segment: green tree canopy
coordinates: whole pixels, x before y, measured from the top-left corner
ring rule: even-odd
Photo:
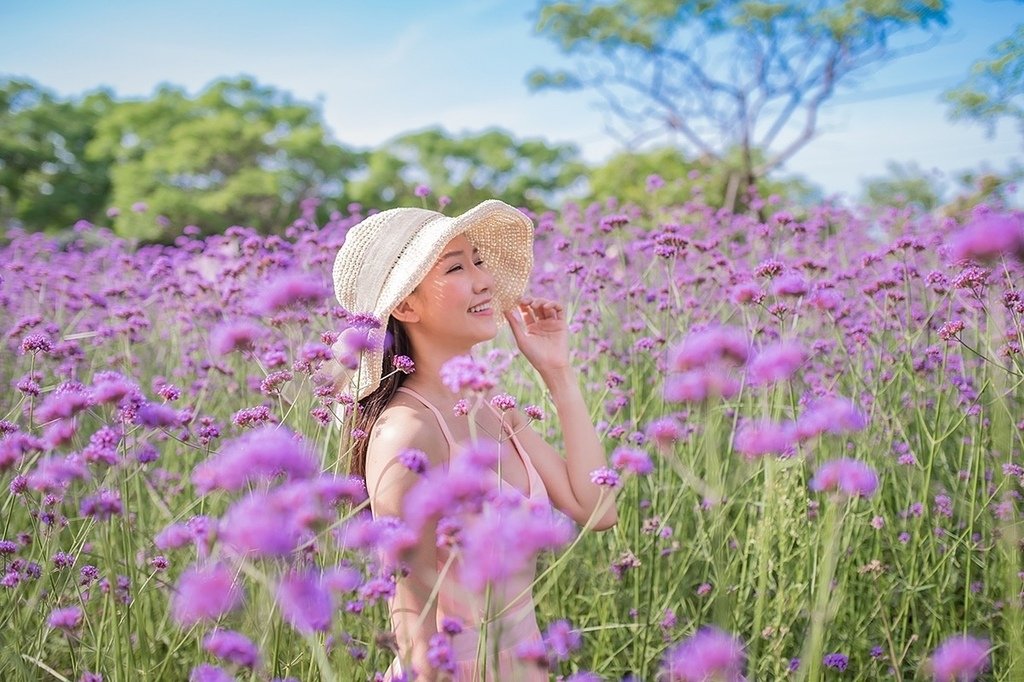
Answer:
[[[67,228],[79,219],[97,220],[102,214],[110,187],[106,163],[89,157],[85,150],[93,139],[96,123],[114,107],[112,95],[106,91],[99,91],[75,101],[61,100],[52,92],[31,81],[7,79],[0,81],[0,223],[15,221],[32,229],[53,231]]]
[[[351,178],[346,187],[346,197],[370,205],[420,203],[414,192],[418,184],[429,187],[434,197],[447,196],[451,201],[450,211],[461,212],[489,197],[498,196],[510,204],[524,206],[551,205],[558,191],[570,185],[586,172],[586,167],[580,162],[578,149],[573,145],[553,145],[537,139],[518,140],[506,131],[495,128],[454,137],[437,126],[405,134],[368,153],[365,163]]]
[[[1003,118],[1015,123],[1024,141],[1024,23],[1017,26],[1012,34],[996,43],[991,49],[989,58],[976,61],[971,68],[969,77],[962,83],[944,94],[944,98],[951,106],[950,114],[953,119],[964,119],[983,124],[990,136],[994,133],[997,122]]]
[[[903,164],[890,161],[887,165],[888,175],[868,179],[864,184],[863,199],[869,204],[877,207],[886,206],[906,207],[913,206],[926,211],[931,211],[940,205],[944,191],[944,183],[933,174],[929,174],[914,163]]]
[[[574,70],[534,70],[527,78],[532,88],[574,89],[591,87],[603,96],[611,117],[611,131],[630,147],[666,133],[677,136],[700,154],[720,162],[731,149],[741,149],[744,185],[780,166],[814,137],[820,107],[833,96],[838,86],[865,67],[900,56],[894,36],[914,30],[931,30],[947,23],[947,0],[613,0],[606,2],[548,0],[540,6],[535,30],[553,41],[577,62]],[[764,160],[754,161],[754,149],[764,150]],[[741,193],[736,186],[728,202]]]
[[[684,201],[699,194],[708,205],[719,208],[725,205],[730,188],[730,181],[741,168],[741,150],[732,150],[724,160],[717,162],[707,157],[692,159],[676,147],[667,146],[639,152],[622,151],[612,156],[602,165],[595,167],[588,176],[589,187],[585,202],[610,197],[639,205],[662,204],[668,196],[677,201]],[[759,178],[757,182],[758,194],[764,196],[775,194],[797,202],[806,202],[820,198],[820,191],[801,178]],[[650,185],[647,179],[657,175]]]
[[[162,85],[151,99],[122,102],[97,122],[95,138],[88,147],[89,158],[109,162],[113,190],[110,202],[121,211],[115,222],[115,230],[122,234],[159,240],[164,227],[153,217],[164,216],[176,233],[184,223],[193,222],[207,232],[219,231],[233,224],[244,224],[267,232],[298,212],[297,204],[306,196],[341,197],[341,177],[360,163],[361,156],[331,141],[316,107],[294,101],[291,95],[242,77],[215,81],[195,97],[190,97],[180,88]],[[137,202],[144,202],[149,208],[143,213],[126,210]]]

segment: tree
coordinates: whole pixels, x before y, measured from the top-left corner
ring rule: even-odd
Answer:
[[[109,91],[97,91],[78,100],[65,101],[32,81],[9,79],[0,82],[0,223],[14,221],[33,231],[54,231],[67,228],[79,219],[96,220],[102,216],[110,190],[107,163],[88,157],[85,150],[93,138],[97,121],[109,112],[114,103]]]
[[[364,164],[353,174],[345,189],[346,198],[370,205],[383,205],[395,203],[421,203],[415,192],[417,185],[427,185],[435,197],[448,195],[452,212],[461,212],[487,198],[497,196],[515,206],[551,205],[557,192],[585,174],[586,168],[578,159],[578,149],[572,145],[550,145],[540,140],[518,140],[506,131],[494,128],[453,138],[439,127],[432,128],[404,134],[368,154]]]
[[[944,98],[951,106],[950,114],[953,119],[968,119],[983,125],[990,136],[994,133],[997,121],[1004,118],[1017,123],[1019,132],[1024,140],[1024,24],[1020,24],[1011,35],[995,44],[990,51],[990,58],[976,61],[971,68],[969,77],[962,83],[944,93]]]
[[[610,114],[628,133],[612,130],[629,148],[666,133],[679,136],[700,154],[720,161],[730,149],[741,149],[742,171],[734,177],[726,204],[732,208],[742,189],[783,164],[815,136],[819,108],[833,96],[838,86],[870,65],[882,63],[921,46],[895,47],[893,37],[905,32],[932,32],[947,23],[947,0],[615,0],[605,3],[547,1],[540,6],[535,31],[557,42],[562,51],[576,60],[575,71],[535,69],[527,79],[533,90],[591,88],[602,94]],[[764,161],[755,161],[754,149],[764,150]]]
[[[639,205],[660,206],[670,197],[673,203],[689,199],[699,192],[704,202],[719,209],[725,202],[730,180],[740,166],[740,152],[733,149],[722,162],[714,162],[707,158],[690,159],[676,147],[665,146],[638,152],[623,151],[614,155],[603,164],[594,168],[588,175],[589,190],[583,201],[588,202],[610,197]],[[798,203],[820,199],[820,192],[800,178],[776,179],[758,178],[758,195],[765,196],[775,194]],[[649,185],[647,179],[657,175],[655,185]]]
[[[944,189],[940,178],[923,170],[915,163],[901,164],[891,161],[887,164],[888,175],[867,180],[864,184],[864,198],[868,204],[881,207],[886,206],[904,207],[913,206],[925,211],[933,211],[941,202]]]
[[[113,224],[117,233],[142,239],[167,240],[163,225],[174,225],[174,235],[187,223],[194,223],[207,233],[219,231],[233,224],[247,225],[267,233],[298,213],[298,202],[309,196],[330,198],[342,196],[341,176],[362,162],[362,155],[344,148],[330,139],[316,107],[294,101],[291,95],[244,78],[217,80],[192,99],[179,87],[163,85],[151,99],[122,102],[98,122],[96,136],[87,149],[91,158],[110,162],[113,191],[111,201],[120,211]],[[130,205],[145,204],[147,210],[129,211]]]

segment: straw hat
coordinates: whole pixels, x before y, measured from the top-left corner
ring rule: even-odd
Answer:
[[[381,322],[381,328],[370,331],[373,348],[363,352],[360,366],[354,371],[346,370],[349,395],[359,401],[377,389],[382,377],[384,335],[388,319],[394,308],[412,292],[434,265],[450,240],[463,233],[479,251],[494,279],[492,308],[500,313],[513,307],[524,292],[533,266],[533,222],[520,211],[499,200],[489,199],[456,217],[448,217],[438,212],[420,208],[395,208],[372,215],[351,228],[336,258],[333,270],[334,291],[339,303],[348,313],[370,313]],[[499,331],[507,322],[502,314],[497,314],[496,319]]]

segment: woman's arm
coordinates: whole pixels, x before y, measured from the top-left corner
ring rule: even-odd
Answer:
[[[597,435],[581,392],[577,376],[569,361],[568,326],[561,303],[541,298],[525,297],[520,299],[518,311],[509,310],[504,313],[520,350],[540,375],[551,394],[562,429],[565,454],[565,460],[538,434],[526,427],[520,436],[545,484],[552,502],[582,526],[593,516],[591,527],[601,530],[611,528],[618,521],[613,491],[595,485],[590,479],[590,472],[607,465],[605,452]],[[526,422],[517,410],[513,415],[517,430]]]
[[[367,450],[366,481],[374,517],[391,516],[404,518],[403,501],[409,490],[420,480],[419,475],[412,472],[399,462],[398,456],[404,449],[413,448],[425,451],[432,467],[442,461],[447,447],[440,439],[440,431],[433,417],[426,418],[411,407],[393,406],[380,418],[371,435]],[[425,523],[415,544],[404,557],[409,573],[397,581],[394,598],[389,602],[392,624],[398,645],[400,659],[416,671],[418,680],[436,680],[437,672],[430,667],[427,657],[430,637],[436,633],[436,600],[428,599],[439,577],[437,569],[436,522]]]

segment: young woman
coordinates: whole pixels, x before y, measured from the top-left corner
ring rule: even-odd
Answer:
[[[365,476],[373,516],[403,516],[403,497],[421,478],[399,462],[399,454],[411,448],[424,452],[432,467],[445,467],[460,456],[474,431],[480,440],[500,443],[497,470],[501,486],[510,486],[532,504],[551,504],[581,525],[602,531],[616,525],[615,499],[591,482],[589,473],[606,465],[606,457],[583,398],[576,373],[569,363],[567,325],[563,305],[553,300],[523,296],[533,264],[533,224],[523,213],[497,200],[488,200],[455,219],[419,208],[399,208],[375,214],[351,228],[334,264],[335,295],[347,312],[368,313],[382,324],[371,332],[356,369],[335,379],[358,404],[353,425],[369,435],[352,443],[350,471]],[[398,581],[390,609],[400,655],[387,674],[389,679],[411,666],[419,679],[445,679],[445,674],[432,669],[428,656],[431,638],[455,618],[464,628],[452,638],[456,680],[476,680],[485,666],[487,679],[547,680],[542,668],[519,661],[515,648],[541,639],[529,588],[535,576],[535,562],[508,581],[502,594],[508,599],[497,622],[488,624],[488,652],[498,651],[481,665],[478,654],[480,624],[487,619],[479,600],[459,582],[459,561],[446,571],[450,550],[438,546],[435,524],[426,524],[408,557],[405,575]],[[442,380],[440,367],[455,356],[470,355],[475,345],[492,339],[508,323],[520,351],[535,369],[551,395],[564,439],[563,455],[529,425],[529,420],[518,408],[502,413],[490,405],[458,417],[451,407],[460,399]],[[410,375],[395,370],[395,357],[410,356],[416,368]]]

